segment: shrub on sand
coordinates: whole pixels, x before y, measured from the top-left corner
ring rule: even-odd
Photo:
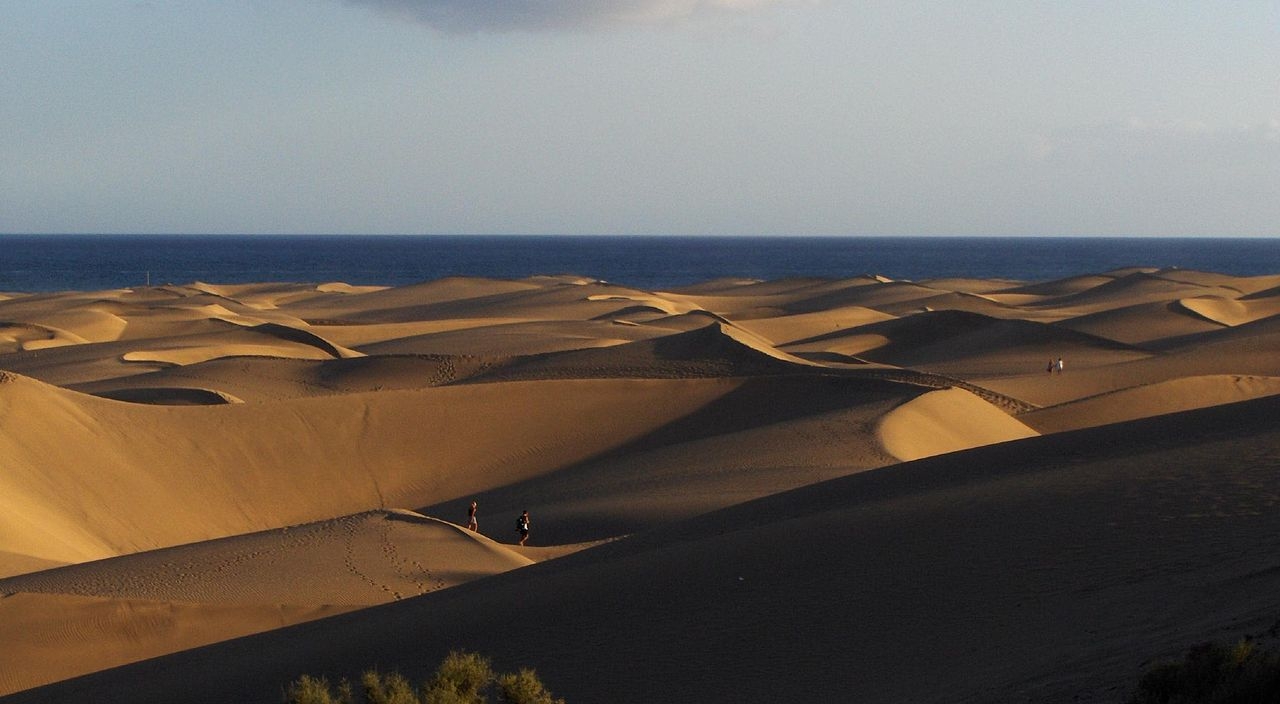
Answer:
[[[342,680],[336,695],[326,679],[303,675],[286,689],[287,704],[490,704],[489,693],[496,683],[500,700],[508,704],[565,704],[564,700],[554,698],[531,669],[521,669],[518,673],[496,674],[489,659],[473,653],[454,651],[446,657],[430,680],[423,684],[420,696],[406,678],[398,673],[383,674],[375,670],[367,670],[360,679],[362,694],[358,699],[350,682]]]
[[[432,678],[424,687],[423,704],[485,704],[487,697],[483,694],[495,678],[490,660],[477,654],[454,651],[449,654],[441,664]]]
[[[368,704],[420,704],[412,686],[405,677],[396,672],[383,675],[374,670],[368,670],[362,676],[361,681],[363,686],[365,698]]]
[[[555,699],[546,689],[533,670],[525,668],[521,668],[518,673],[501,675],[496,681],[503,701],[509,704],[565,704],[564,699]]]
[[[335,696],[326,678],[316,678],[309,675],[304,675],[289,685],[286,694],[286,701],[290,704],[349,704],[350,699],[341,699],[341,692]],[[349,685],[344,679],[343,685],[347,685],[347,693],[351,692]]]
[[[1259,650],[1252,642],[1246,640],[1232,646],[1210,643],[1201,644],[1191,649],[1183,661],[1157,665],[1147,672],[1139,682],[1137,693],[1129,700],[1130,704],[1242,704],[1280,701],[1280,654]]]

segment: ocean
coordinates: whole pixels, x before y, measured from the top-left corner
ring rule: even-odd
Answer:
[[[342,282],[360,285],[405,285],[451,276],[473,276],[509,279],[541,274],[573,274],[646,289],[674,288],[724,276],[767,280],[791,277],[843,278],[872,273],[907,281],[949,277],[1000,278],[1036,282],[1133,266],[1174,267],[1244,276],[1280,273],[1280,239],[1013,237],[719,237],[617,236],[122,235],[0,235],[0,292],[91,291],[153,284],[281,282],[309,283]]]

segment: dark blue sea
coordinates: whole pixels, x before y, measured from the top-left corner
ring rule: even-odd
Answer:
[[[280,282],[402,285],[458,275],[508,279],[540,274],[575,274],[646,289],[670,288],[722,277],[773,279],[798,276],[840,278],[869,274],[912,280],[947,277],[1000,278],[1041,281],[1132,266],[1174,267],[1238,275],[1280,274],[1280,239],[988,237],[707,237],[630,236],[496,236],[114,235],[0,235],[0,292],[88,291],[151,284]]]

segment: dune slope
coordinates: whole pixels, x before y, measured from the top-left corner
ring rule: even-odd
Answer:
[[[769,497],[565,558],[444,592],[160,659],[18,695],[12,701],[55,701],[90,695],[101,701],[162,701],[182,683],[196,684],[193,701],[272,701],[282,683],[302,672],[342,675],[374,662],[415,675],[446,650],[462,645],[492,654],[500,664],[530,664],[569,701],[779,701],[797,695],[833,702],[854,693],[863,702],[1092,701],[1120,698],[1144,660],[1207,638],[1264,630],[1276,619],[1280,572],[1269,567],[1280,544],[1280,478],[1272,471],[1280,456],[1280,434],[1273,422],[1280,400],[1268,398],[1182,414],[986,447],[861,474]],[[1249,460],[1221,466],[1223,454]]]

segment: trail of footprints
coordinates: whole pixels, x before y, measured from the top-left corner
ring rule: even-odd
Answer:
[[[366,516],[355,516],[342,519],[345,536],[345,550],[344,561],[346,569],[354,576],[371,587],[390,595],[395,600],[402,600],[407,595],[414,596],[445,588],[446,582],[413,557],[401,557],[391,535],[393,524],[386,514],[382,514],[379,519]],[[358,563],[379,557],[356,552],[360,532],[374,530],[378,532],[377,541],[380,559],[391,567],[391,572],[395,577],[393,585],[382,582],[361,568]]]
[[[391,566],[396,576],[416,589],[418,595],[441,589],[446,586],[445,581],[435,575],[423,564],[412,557],[401,557],[395,543],[391,538],[393,523],[387,516],[377,523],[380,533],[380,542],[382,554]],[[397,591],[393,596],[398,600],[402,597]]]

